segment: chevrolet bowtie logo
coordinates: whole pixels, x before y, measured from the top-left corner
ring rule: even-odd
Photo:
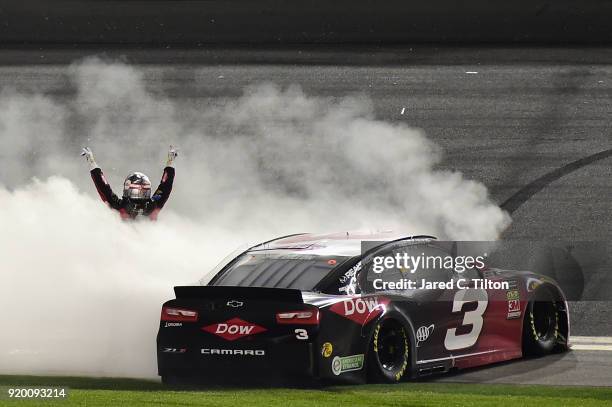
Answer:
[[[236,308],[241,307],[245,304],[241,301],[231,300],[226,303],[227,306]]]

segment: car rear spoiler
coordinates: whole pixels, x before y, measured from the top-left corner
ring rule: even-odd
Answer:
[[[200,299],[224,299],[247,300],[269,300],[281,302],[299,303],[303,303],[302,294],[300,290],[279,288],[251,287],[225,286],[175,286],[174,289],[177,299],[185,299],[189,298]]]

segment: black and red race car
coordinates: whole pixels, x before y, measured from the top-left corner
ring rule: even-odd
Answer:
[[[457,256],[453,248],[428,236],[403,237],[391,234],[343,234],[329,235],[300,234],[281,238],[252,247],[225,263],[213,277],[197,286],[175,286],[176,297],[163,305],[157,343],[158,372],[165,384],[193,380],[217,382],[242,377],[314,378],[326,382],[395,382],[458,368],[468,368],[522,357],[527,354],[540,355],[568,348],[569,320],[567,303],[560,287],[553,280],[531,273],[481,267],[460,273],[440,267],[427,270],[427,275],[396,270],[380,274],[371,273],[375,258],[400,252],[421,255]],[[389,283],[424,280],[437,283],[434,287],[402,289],[399,285],[388,284],[381,290],[381,281]],[[465,284],[453,284],[461,279]]]

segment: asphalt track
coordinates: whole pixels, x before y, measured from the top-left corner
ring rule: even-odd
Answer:
[[[506,384],[510,383],[573,386],[612,386],[612,337],[572,337],[573,346],[571,351],[539,358],[524,359],[467,370],[455,372],[427,379],[431,381],[470,383],[491,383]]]
[[[239,96],[246,85],[270,80],[281,85],[300,84],[308,94],[334,97],[355,93],[367,94],[372,100],[377,118],[421,127],[444,151],[443,168],[462,171],[467,177],[483,182],[489,189],[492,199],[512,212],[513,224],[503,235],[506,240],[573,241],[601,242],[609,249],[611,230],[612,191],[610,187],[612,136],[610,120],[612,109],[612,48],[441,48],[421,46],[393,48],[355,48],[245,49],[155,50],[117,49],[104,52],[109,56],[125,55],[128,61],[145,65],[146,77],[172,98],[222,99]],[[509,363],[450,376],[440,380],[578,385],[611,385],[612,353],[607,343],[595,349],[576,348],[572,352],[547,358]],[[74,50],[6,49],[0,52],[0,85],[34,87],[45,92],[64,94],[68,92],[57,65],[64,65],[80,57],[100,53],[96,48]],[[571,303],[573,335],[603,337],[612,335],[611,301],[612,279],[606,260],[591,267],[579,300]],[[592,257],[586,252],[574,253],[577,263],[588,263]]]

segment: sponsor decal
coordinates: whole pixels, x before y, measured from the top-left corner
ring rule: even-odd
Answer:
[[[185,348],[177,348],[167,347],[163,347],[162,350],[163,353],[172,353],[179,354],[186,353],[187,349]]]
[[[388,300],[383,298],[373,297],[369,297],[359,298],[350,298],[334,304],[330,308],[331,311],[352,321],[359,324],[364,325],[377,317],[383,313],[385,305],[388,304]]]
[[[226,305],[230,307],[237,308],[241,307],[245,304],[243,302],[235,300],[231,300],[227,302]]]
[[[220,355],[241,356],[265,356],[265,350],[261,349],[231,349],[209,348],[201,348],[201,354],[206,355]]]
[[[510,290],[506,292],[506,296],[508,301],[513,300],[519,300],[519,291],[517,290]]]
[[[517,280],[508,280],[507,282],[510,290],[517,290],[518,288],[518,284]]]
[[[166,322],[164,326],[165,327],[181,327],[183,324],[180,322]]]
[[[347,295],[355,295],[357,283],[357,274],[361,268],[361,262],[359,262],[349,269],[344,275],[340,277],[339,282],[341,284],[338,288],[338,292],[344,293]]]
[[[201,328],[202,330],[216,335],[228,341],[233,341],[248,336],[260,333],[266,331],[267,329],[253,323],[248,322],[238,318],[234,318],[227,321],[206,326]]]
[[[332,355],[333,349],[333,345],[329,342],[325,342],[322,346],[322,348],[321,353],[323,357],[328,358]]]
[[[436,325],[432,324],[428,326],[422,326],[417,329],[416,338],[417,338],[417,342],[416,346],[419,347],[421,343],[425,342],[433,331]]]
[[[404,341],[404,354],[405,358],[399,371],[397,372],[395,377],[396,381],[399,381],[403,376],[404,375],[408,365],[408,355],[409,349],[408,340],[406,336],[405,331],[402,329],[401,333]],[[431,325],[431,331],[433,331],[433,325]]]
[[[337,376],[343,373],[347,372],[360,370],[363,368],[364,360],[364,354],[359,354],[343,357],[334,357],[332,361],[332,372]]]
[[[338,290],[339,292],[343,292],[347,295],[355,295],[356,291],[356,275],[361,269],[362,265],[361,261],[354,266],[350,269],[342,276],[339,278],[339,282],[341,285]]]
[[[333,266],[337,264],[337,261],[335,259],[331,259],[329,260],[328,260],[327,264]]]
[[[520,300],[516,299],[514,299],[508,301],[508,308],[507,319],[512,319],[519,318],[521,314],[520,305]]]
[[[358,271],[361,270],[362,265],[361,261],[347,271],[344,275],[339,278],[339,282],[342,284],[346,283],[348,281],[355,276]]]

